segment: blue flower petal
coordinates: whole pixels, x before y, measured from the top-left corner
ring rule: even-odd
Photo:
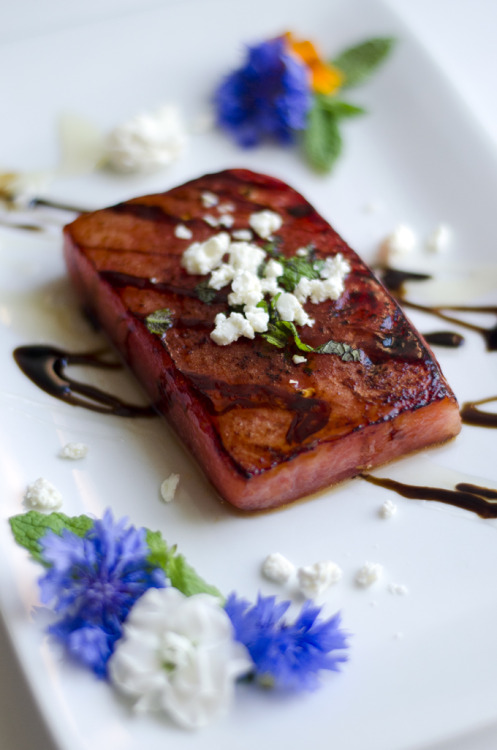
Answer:
[[[254,146],[267,138],[282,143],[292,143],[295,131],[306,128],[307,115],[312,102],[309,72],[304,64],[287,52],[284,38],[279,37],[248,48],[246,62],[244,66],[227,76],[220,84],[214,97],[218,124],[235,138],[239,145],[246,147]]]

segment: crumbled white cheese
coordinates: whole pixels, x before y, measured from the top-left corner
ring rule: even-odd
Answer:
[[[295,251],[295,255],[299,257],[307,257],[307,256],[309,253],[309,249],[306,247],[300,247]]]
[[[191,239],[193,235],[192,230],[183,224],[177,224],[174,230],[174,233],[177,238],[184,239]]]
[[[223,263],[218,267],[213,270],[208,281],[208,287],[217,290],[221,289],[232,281],[236,273],[235,269],[229,263]]]
[[[227,228],[231,228],[233,225],[235,220],[232,214],[222,214],[218,221],[218,224]]]
[[[338,565],[331,561],[321,561],[305,567],[300,567],[297,571],[297,578],[300,591],[308,598],[314,598],[320,595],[333,584],[339,581],[342,576],[342,571]]]
[[[276,552],[268,555],[262,565],[262,573],[268,580],[282,584],[288,582],[295,572],[295,567],[291,561],[290,561],[280,553]]]
[[[401,584],[390,583],[388,586],[388,591],[393,594],[403,596],[408,594],[408,589],[405,585]]]
[[[412,251],[416,245],[417,239],[413,230],[408,226],[404,224],[399,224],[390,235],[386,237],[382,244],[382,250],[387,256],[394,255],[405,255]]]
[[[207,214],[202,217],[204,221],[212,227],[217,227],[219,224],[219,218],[208,214]]]
[[[340,253],[331,258],[327,258],[320,272],[321,279],[310,279],[304,276],[299,281],[294,291],[295,296],[303,305],[310,296],[310,300],[314,305],[327,300],[336,300],[340,297],[344,290],[344,282],[346,277],[350,271],[350,266]]]
[[[253,237],[252,231],[249,229],[240,229],[232,231],[232,237],[237,240],[247,241],[250,242]]]
[[[196,242],[189,246],[182,256],[181,265],[191,274],[197,274],[202,275],[208,273],[218,266],[229,247],[230,243],[230,238],[228,234],[222,232],[210,238],[202,243]]]
[[[262,211],[251,214],[249,218],[249,225],[257,235],[263,239],[267,239],[282,226],[282,219],[280,215],[270,210],[264,210]]]
[[[314,322],[307,313],[295,295],[288,292],[281,293],[276,302],[276,308],[282,320],[292,322],[294,322],[299,325],[307,325],[312,326]]]
[[[231,242],[229,249],[229,263],[233,268],[236,273],[243,271],[249,271],[256,274],[259,267],[265,258],[265,252],[255,244],[243,242]]]
[[[246,306],[243,313],[255,332],[264,332],[268,330],[269,316],[268,312],[259,307],[253,306]]]
[[[278,261],[274,259],[270,259],[267,263],[264,272],[264,277],[268,279],[276,278],[282,275],[284,271],[283,265]]]
[[[215,319],[215,327],[211,333],[210,336],[215,343],[222,346],[230,344],[237,340],[242,336],[253,339],[255,335],[254,328],[243,314],[236,312],[231,312],[228,317],[223,313],[219,313]]]
[[[363,587],[368,587],[377,581],[381,577],[383,569],[381,565],[377,563],[365,562],[363,566],[358,571],[355,579],[357,584]]]
[[[397,511],[397,507],[395,503],[389,499],[386,499],[382,505],[379,509],[379,514],[383,519],[388,519],[394,516]]]
[[[81,442],[69,442],[60,449],[59,455],[61,458],[65,458],[75,460],[82,459],[87,455],[88,451],[88,446]]]
[[[307,362],[307,358],[306,357],[301,355],[295,354],[292,358],[293,361],[295,365],[301,364]]]
[[[160,493],[162,498],[165,503],[169,503],[173,501],[177,486],[179,482],[180,476],[177,474],[171,473],[161,484],[160,489]]]
[[[170,105],[160,107],[156,112],[139,114],[116,128],[109,134],[106,145],[106,152],[107,160],[111,167],[122,172],[148,171],[168,165],[182,153],[187,140],[186,131],[177,108]]]
[[[24,497],[26,503],[32,508],[36,508],[44,510],[54,510],[60,508],[62,504],[62,495],[54,486],[51,482],[41,476],[40,478],[28,485]]]
[[[441,224],[432,232],[427,241],[427,249],[435,253],[445,252],[449,247],[452,235],[450,228],[446,224]]]
[[[218,205],[218,209],[217,209],[220,214],[230,213],[234,211],[236,206],[232,203],[224,203]]]
[[[291,380],[290,378],[289,383],[298,387],[299,385],[299,384],[298,380],[292,379]]]
[[[256,305],[263,299],[263,295],[260,278],[254,273],[250,271],[244,270],[237,274],[232,283],[231,288],[232,290],[227,299],[230,306],[235,306],[240,305],[252,307]]]
[[[219,202],[219,198],[215,194],[210,191],[204,191],[201,195],[201,199],[202,205],[206,208],[210,208],[216,206]]]

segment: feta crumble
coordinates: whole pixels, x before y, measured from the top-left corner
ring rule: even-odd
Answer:
[[[288,582],[295,572],[295,565],[281,554],[276,552],[268,555],[265,559],[262,565],[262,573],[270,581],[281,584]]]
[[[321,561],[305,567],[300,567],[297,571],[297,577],[299,589],[307,598],[314,598],[320,595],[332,585],[338,582],[342,577],[342,570],[337,564],[331,561]]]
[[[219,199],[217,195],[216,195],[210,191],[204,191],[201,195],[201,199],[202,205],[206,208],[211,208],[219,204]]]
[[[231,286],[232,291],[228,296],[228,304],[233,307],[238,305],[249,306],[256,306],[263,298],[262,286],[260,278],[254,273],[247,270],[243,270],[235,276]]]
[[[408,589],[405,585],[401,584],[390,583],[388,586],[388,591],[393,594],[403,596],[408,594]]]
[[[379,563],[365,562],[363,566],[358,571],[355,578],[357,585],[364,587],[368,587],[378,581],[382,574],[383,570],[382,566]]]
[[[33,508],[37,508],[43,510],[55,510],[61,507],[62,503],[62,495],[51,482],[44,478],[40,477],[32,483],[28,485],[24,497],[26,504]]]
[[[395,503],[388,499],[387,498],[382,505],[379,510],[379,516],[385,519],[389,519],[394,516],[397,511],[397,507]]]
[[[270,210],[265,210],[251,214],[249,218],[249,224],[251,228],[257,235],[263,239],[267,239],[282,226],[282,219],[280,215]]]
[[[172,473],[161,483],[160,490],[161,498],[165,503],[169,503],[173,501],[177,486],[179,482],[180,476],[177,474]]]
[[[235,220],[232,214],[222,214],[218,220],[218,224],[227,228],[231,228],[233,225]]]
[[[174,233],[177,238],[184,239],[191,239],[193,235],[192,230],[183,224],[177,224],[174,230]]]
[[[205,222],[210,226],[213,227],[217,227],[219,224],[219,220],[217,217],[207,214],[202,217]]]
[[[252,231],[249,229],[240,229],[232,231],[232,237],[237,240],[247,241],[251,241],[253,237]]]
[[[230,243],[230,236],[226,233],[222,232],[210,238],[203,243],[197,242],[188,247],[182,256],[181,265],[191,274],[203,275],[208,273],[218,266],[229,247]]]
[[[294,322],[299,325],[314,325],[314,321],[307,313],[298,299],[293,293],[287,292],[282,292],[276,301],[276,308],[282,320],[290,322]]]
[[[224,204],[219,204],[217,209],[220,214],[224,214],[233,212],[235,209],[235,205],[232,203],[222,203]]]
[[[73,460],[83,459],[88,453],[88,446],[81,442],[69,442],[60,449],[59,455],[61,458],[65,458]]]
[[[306,247],[300,247],[295,251],[295,255],[299,257],[307,257],[309,253],[309,249]]]
[[[219,345],[224,346],[232,343],[242,336],[252,339],[255,337],[255,332],[253,327],[247,318],[242,314],[238,312],[231,312],[228,317],[223,313],[219,313],[215,319],[215,327],[209,336]]]
[[[411,252],[415,247],[417,240],[415,233],[410,227],[404,224],[399,224],[390,235],[386,237],[382,244],[382,250],[386,253],[387,257],[391,255],[405,255]]]
[[[295,354],[292,358],[293,361],[295,365],[301,364],[307,362],[307,358],[306,357],[301,355]]]
[[[154,112],[140,113],[116,128],[109,134],[106,145],[106,154],[107,160],[111,167],[117,171],[124,172],[150,171],[168,165],[180,155],[184,149],[187,140],[186,131],[177,107],[170,105],[164,105]]]
[[[432,252],[437,253],[445,252],[447,250],[451,240],[452,233],[449,227],[445,224],[441,224],[432,232],[427,241],[427,249]]]

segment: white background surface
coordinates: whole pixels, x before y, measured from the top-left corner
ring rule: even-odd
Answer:
[[[488,0],[413,0],[390,0],[389,4],[397,11],[458,89],[469,107],[497,146],[497,98],[494,93],[497,68],[497,46],[495,40],[497,21],[497,4]],[[0,44],[21,39],[119,14],[130,14],[140,9],[164,6],[168,3],[134,0],[76,0],[72,3],[53,0],[17,0],[11,3],[2,0],[0,14]],[[0,626],[0,750],[52,750],[52,746],[23,683],[4,633]],[[495,729],[440,746],[440,750],[493,750],[497,745]],[[33,59],[33,85],[42,84],[36,81],[36,61]]]

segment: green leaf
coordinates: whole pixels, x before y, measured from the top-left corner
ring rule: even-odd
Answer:
[[[352,87],[358,85],[367,79],[386,58],[391,51],[395,43],[395,39],[391,37],[377,37],[347,49],[332,61],[332,65],[340,69],[346,78],[341,88]]]
[[[62,513],[56,512],[46,515],[36,511],[29,512],[11,517],[9,520],[14,537],[17,543],[28,550],[34,559],[46,565],[41,556],[41,548],[39,541],[49,529],[60,535],[65,528],[82,538],[95,522],[86,515],[69,517]]]
[[[361,350],[355,349],[350,344],[330,340],[314,350],[318,353],[327,354],[333,354],[339,356],[344,361],[360,361],[361,357]]]
[[[173,324],[173,318],[171,310],[168,308],[162,308],[148,315],[145,319],[145,323],[149,331],[154,334],[161,335],[165,333]]]
[[[208,286],[209,282],[209,279],[206,279],[198,284],[195,288],[195,292],[197,296],[200,300],[206,304],[211,304],[214,300],[217,294],[216,290]]]
[[[327,172],[331,169],[341,152],[342,148],[342,141],[338,126],[338,118],[330,109],[323,105],[320,97],[315,97],[313,105],[308,116],[307,128],[304,132],[303,144],[306,156],[312,167],[321,172]]]
[[[342,119],[354,117],[366,114],[366,110],[360,106],[354,105],[344,101],[335,99],[333,96],[319,96],[321,106],[334,114],[337,119]]]
[[[198,593],[207,593],[223,600],[223,596],[217,588],[205,582],[187,562],[183,555],[176,553],[176,547],[168,547],[160,532],[147,530],[147,543],[150,549],[149,562],[153,565],[163,569],[172,586],[188,596]]]
[[[279,261],[283,266],[283,274],[278,277],[278,284],[288,292],[293,292],[301,278],[304,277],[311,279],[319,279],[321,271],[324,265],[324,260],[314,260],[307,257],[301,257],[295,256],[288,258],[280,258]]]

